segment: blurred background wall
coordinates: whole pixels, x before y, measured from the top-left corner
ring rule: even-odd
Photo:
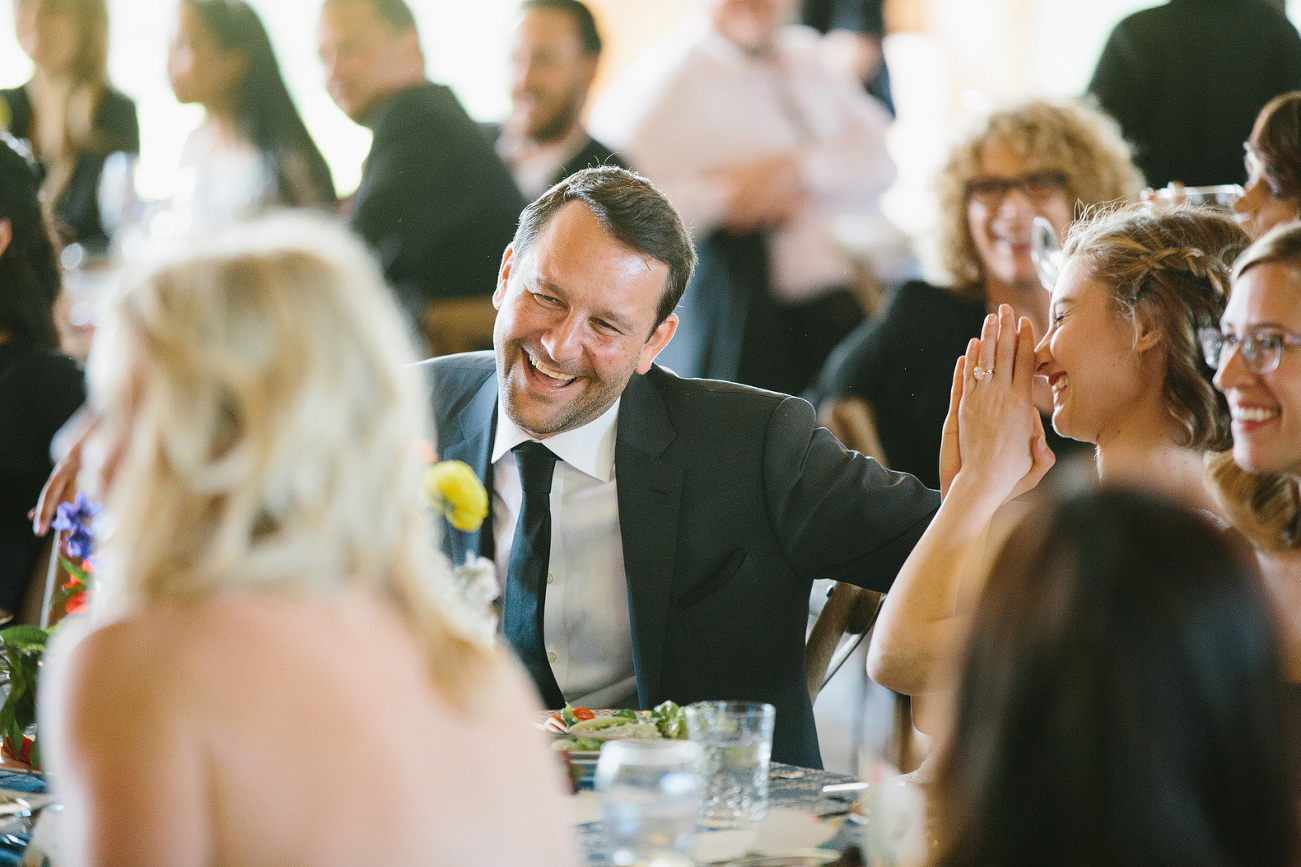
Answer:
[[[1069,96],[1083,92],[1106,35],[1122,16],[1155,2],[1144,0],[888,0],[887,13],[892,33],[885,42],[899,115],[891,143],[901,176],[886,205],[890,214],[909,234],[923,234],[930,223],[928,179],[953,129],[969,113],[993,103],[1030,95]],[[166,81],[165,60],[176,0],[109,0],[112,27],[110,69],[114,84],[137,100],[142,128],[142,155],[138,181],[144,194],[159,197],[169,194],[184,137],[201,119],[201,109],[176,104]],[[507,44],[518,0],[409,0],[418,18],[431,78],[450,85],[477,120],[500,119],[508,111]],[[268,27],[288,81],[306,121],[332,167],[341,195],[356,187],[370,134],[350,123],[333,105],[324,89],[314,33],[320,0],[250,0]],[[700,0],[590,0],[609,45],[597,89],[633,60],[638,53],[695,13]],[[0,0],[0,86],[18,85],[30,75],[30,63],[14,41],[12,0]],[[1288,4],[1294,22],[1301,11],[1301,0]]]

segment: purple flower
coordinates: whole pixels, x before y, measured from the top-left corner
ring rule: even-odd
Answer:
[[[93,549],[92,521],[100,513],[102,507],[82,493],[78,492],[74,503],[64,503],[59,505],[52,526],[55,530],[70,531],[65,544],[65,551],[69,556],[79,560],[89,557]]]

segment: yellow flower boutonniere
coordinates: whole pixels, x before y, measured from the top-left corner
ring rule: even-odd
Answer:
[[[426,468],[424,479],[424,494],[430,506],[442,513],[454,528],[464,531],[478,530],[488,513],[488,498],[485,488],[470,466],[463,462],[453,460],[433,463]]]

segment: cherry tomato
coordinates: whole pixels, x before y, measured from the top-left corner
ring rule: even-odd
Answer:
[[[594,718],[595,716],[594,712],[589,709],[583,707],[573,708],[573,715],[578,720],[589,720]]]

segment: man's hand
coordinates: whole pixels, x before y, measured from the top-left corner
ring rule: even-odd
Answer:
[[[714,177],[727,191],[727,203],[723,218],[723,225],[731,231],[741,233],[779,226],[789,221],[803,204],[805,196],[797,159],[792,155],[779,155],[738,163],[716,170]]]

